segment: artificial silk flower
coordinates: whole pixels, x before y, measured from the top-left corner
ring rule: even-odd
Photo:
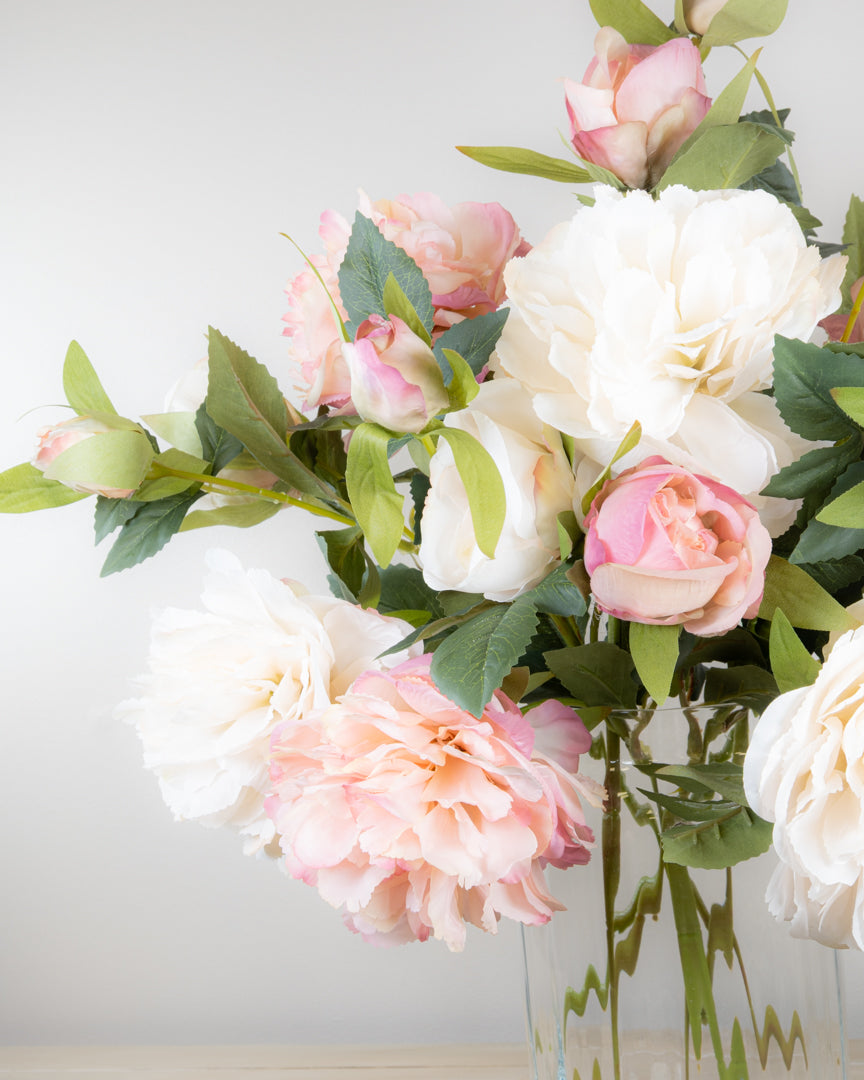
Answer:
[[[675,38],[659,46],[629,44],[617,30],[607,26],[597,33],[594,56],[581,83],[564,79],[572,146],[583,159],[606,168],[631,188],[652,187],[661,177],[675,153],[703,119],[711,104],[706,89],[699,50],[688,38]]]
[[[771,540],[754,507],[730,489],[709,478],[691,474],[654,456],[607,482],[595,498],[586,519],[585,562],[595,600],[604,611],[629,621],[665,625],[682,625],[686,631],[703,636],[722,634],[744,619],[756,617],[764,587],[765,570],[771,553]]]
[[[468,408],[447,415],[445,424],[473,435],[494,459],[505,488],[506,509],[504,522],[493,559],[482,552],[477,543],[467,496],[449,444],[442,438],[431,461],[430,483],[422,518],[422,537],[419,556],[425,580],[434,589],[480,592],[492,600],[510,600],[543,578],[561,560],[557,518],[559,513],[573,510],[576,496],[573,472],[559,433],[542,423],[526,404],[524,392],[517,380],[501,377],[482,384]]]
[[[156,773],[164,800],[178,820],[196,820],[203,825],[236,829],[245,839],[245,851],[276,853],[274,825],[263,809],[269,786],[270,735],[277,723],[301,724],[311,711],[329,706],[361,672],[396,663],[420,651],[420,645],[382,660],[376,658],[412,631],[408,623],[333,598],[312,596],[296,583],[279,580],[262,570],[244,570],[237,558],[225,551],[212,551],[207,555],[208,578],[202,600],[205,611],[166,610],[155,620],[152,632],[148,674],[139,679],[140,697],[121,704],[119,714],[135,726],[143,744],[145,765]]]
[[[132,495],[146,475],[147,468],[155,453],[144,431],[139,425],[108,414],[79,415],[57,424],[42,427],[37,432],[37,445],[31,462],[48,479],[55,479],[77,493],[98,495],[112,499],[121,499]],[[102,440],[101,445],[104,451],[101,455],[80,454],[81,445],[94,439]],[[126,476],[135,476],[133,487],[116,486]]]
[[[545,864],[565,867],[588,862],[594,837],[584,818],[580,800],[600,806],[603,788],[578,773],[578,757],[590,748],[591,738],[574,712],[555,701],[539,707],[544,738],[563,747],[569,771],[537,750],[530,720],[499,690],[478,719],[458,707],[437,689],[430,676],[431,655],[405,661],[388,672],[365,672],[336,704],[297,723],[281,724],[273,734],[272,767],[273,796],[267,801],[290,874],[317,888],[325,900],[342,911],[347,926],[378,945],[438,937],[455,951],[464,947],[467,922],[494,933],[501,915],[529,924],[543,924],[560,905],[548,892],[541,871]],[[549,731],[564,726],[567,734]]]
[[[814,684],[779,695],[766,709],[753,732],[744,765],[745,794],[753,810],[774,824],[773,841],[780,863],[769,883],[766,899],[773,915],[790,923],[792,936],[811,938],[828,946],[864,948],[864,627],[846,633],[833,647]]]
[[[774,334],[807,340],[822,317],[836,309],[846,260],[842,255],[824,259],[807,243],[790,210],[764,191],[695,191],[676,185],[663,190],[656,199],[641,191],[624,194],[597,186],[594,204],[553,229],[525,258],[513,260],[504,273],[512,308],[496,349],[498,364],[525,387],[539,418],[574,438],[577,451],[599,471],[608,464],[635,420],[642,425],[641,443],[617,465],[620,470],[653,453],[693,472],[712,475],[753,503],[774,473],[797,458],[808,445],[786,427],[773,400],[761,392],[772,385]],[[784,530],[795,512],[788,500],[764,500],[774,535]]]

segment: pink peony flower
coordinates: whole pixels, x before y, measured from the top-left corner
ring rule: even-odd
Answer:
[[[430,655],[406,661],[386,673],[365,672],[336,704],[303,723],[282,725],[274,732],[271,759],[272,795],[267,808],[279,832],[288,872],[318,889],[325,901],[342,908],[347,926],[367,939],[386,945],[436,936],[456,951],[463,947],[469,922],[493,933],[502,914],[528,924],[544,924],[561,905],[548,893],[541,869],[546,862],[561,867],[587,863],[594,837],[581,812],[580,796],[599,806],[604,793],[596,783],[566,769],[536,749],[534,729],[518,707],[499,690],[477,720],[438,691],[430,677]],[[590,737],[576,714],[556,701],[538,708],[542,735],[561,748],[571,770],[590,745]]]
[[[46,426],[37,430],[37,446],[31,463],[48,478],[58,480],[74,491],[86,494],[95,494],[114,499],[126,498],[134,492],[140,484],[155,453],[144,431],[136,424],[121,418],[80,415],[58,424]],[[74,448],[95,437],[111,441],[104,443],[105,452],[102,456],[76,454]],[[130,486],[114,486],[127,478],[134,482]]]
[[[378,423],[395,432],[420,432],[437,413],[446,408],[449,402],[441,371],[432,349],[412,331],[402,319],[392,316],[389,320],[373,314],[358,327],[354,343],[343,343],[343,355],[350,373],[352,402],[357,412],[364,420]]]
[[[564,79],[573,148],[585,160],[607,168],[631,188],[654,187],[676,152],[702,120],[710,107],[698,48],[687,38],[676,38],[660,46],[629,45],[618,31],[604,26],[595,39],[595,57],[588,66],[582,83]]]
[[[609,613],[629,621],[666,625],[682,624],[686,630],[699,635],[716,635],[731,629],[741,618],[755,617],[764,589],[764,573],[771,551],[771,540],[754,507],[725,485],[704,476],[696,476],[656,455],[605,484],[594,500],[586,520],[585,564],[597,604]]]
[[[437,333],[464,319],[496,310],[506,297],[502,270],[511,257],[525,255],[529,249],[510,214],[497,203],[461,203],[449,208],[436,196],[426,193],[372,202],[361,192],[359,210],[376,223],[383,235],[407,252],[421,268],[430,286],[435,312],[435,326]],[[325,290],[310,269],[304,270],[288,283],[289,308],[283,333],[290,338],[295,367],[295,386],[308,408],[326,405],[352,413],[350,375],[342,353],[341,342]],[[325,246],[325,254],[311,257],[343,317],[347,319],[338,290],[338,269],[347,248],[351,227],[341,215],[331,210],[322,214],[319,232]]]

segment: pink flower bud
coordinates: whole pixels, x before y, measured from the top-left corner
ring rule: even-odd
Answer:
[[[686,630],[704,636],[721,634],[735,626],[741,618],[752,618],[757,613],[763,592],[765,569],[771,553],[771,540],[754,507],[725,485],[704,476],[697,476],[654,455],[606,484],[593,502],[586,520],[585,564],[597,604],[612,615],[631,621],[659,625],[683,625]]]
[[[726,0],[683,0],[683,11],[686,24],[693,34],[704,35],[707,31],[712,19],[726,5]]]
[[[564,79],[573,148],[583,159],[610,170],[631,188],[654,187],[676,152],[702,120],[710,107],[698,49],[688,38],[676,38],[660,46],[629,45],[617,30],[604,26],[595,38],[595,57],[589,65],[581,84]]]
[[[101,472],[107,471],[95,468],[92,463],[81,467],[80,473],[70,476],[67,469],[62,467],[65,452],[87,440],[109,434],[126,436],[123,449],[127,455],[131,444],[141,442],[134,452],[134,462],[141,465],[141,480],[148,461],[155,454],[143,430],[135,424],[117,417],[114,425],[109,418],[82,415],[58,424],[42,427],[37,433],[38,444],[31,463],[50,479],[57,479],[75,492],[101,495],[112,499],[124,498],[133,493],[138,486],[124,488],[109,486]],[[128,473],[127,461],[119,463],[124,473]]]
[[[450,403],[443,382],[443,377],[432,349],[411,330],[404,321],[392,315],[389,320],[374,313],[359,326],[354,343],[343,344],[343,354],[351,376],[351,398],[358,414],[365,420],[377,423],[395,432],[416,433],[422,430],[432,418]]]

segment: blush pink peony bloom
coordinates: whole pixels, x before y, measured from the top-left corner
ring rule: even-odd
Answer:
[[[347,926],[367,939],[386,945],[436,936],[456,951],[464,946],[467,922],[493,933],[502,914],[528,924],[544,924],[561,905],[548,893],[541,869],[547,862],[559,867],[587,863],[594,837],[581,812],[580,796],[599,806],[604,792],[596,783],[565,768],[536,749],[533,726],[510,699],[498,690],[479,720],[455,705],[436,688],[430,676],[430,655],[406,661],[386,673],[364,672],[337,704],[300,724],[284,724],[274,732],[271,756],[272,795],[267,806],[281,840],[288,872],[318,889],[324,899],[343,910]],[[576,714],[556,701],[537,708],[541,737],[556,745],[573,771],[592,740]]]
[[[37,446],[31,463],[48,478],[57,480],[74,491],[84,494],[95,494],[114,499],[126,498],[134,492],[140,484],[155,453],[144,431],[138,425],[119,417],[79,415],[61,423],[43,427],[37,431]],[[105,453],[99,456],[82,454],[74,448],[94,438],[104,439]],[[131,481],[130,486],[117,486],[125,480]]]
[[[603,27],[595,39],[595,57],[588,66],[582,83],[564,79],[573,148],[583,159],[608,169],[631,188],[654,187],[676,152],[702,120],[712,103],[706,92],[699,50],[688,38],[676,38],[658,47],[629,43],[612,27]]]
[[[395,432],[420,432],[437,413],[446,408],[449,402],[441,371],[432,349],[412,331],[402,319],[393,316],[388,320],[379,315],[372,315],[359,326],[353,343],[343,343],[342,350],[350,374],[352,403],[357,412],[364,420],[377,423]]]
[[[771,539],[753,506],[725,485],[704,476],[696,476],[656,455],[608,482],[594,500],[586,520],[585,564],[597,604],[607,612],[629,621],[665,625],[682,624],[687,631],[704,636],[725,633],[741,619],[755,617],[764,589],[764,574],[771,551]]]
[[[503,268],[512,257],[524,255],[531,247],[523,240],[511,215],[500,204],[467,202],[448,207],[437,196],[427,193],[372,202],[361,192],[359,210],[376,223],[383,235],[407,252],[421,268],[431,288],[437,333],[462,320],[496,310],[506,298]],[[307,268],[288,283],[289,308],[283,333],[291,339],[296,389],[309,409],[323,404],[353,413],[350,376],[341,348],[342,344],[327,295],[313,272]],[[326,251],[311,258],[343,318],[347,319],[338,290],[338,271],[350,237],[350,224],[334,210],[323,213],[319,230]]]

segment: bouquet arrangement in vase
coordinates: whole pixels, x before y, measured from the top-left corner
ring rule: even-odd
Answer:
[[[290,283],[285,369],[272,372],[212,327],[206,360],[180,381],[162,414],[121,417],[80,345],[71,343],[62,374],[72,418],[40,431],[33,459],[0,474],[0,510],[21,513],[93,498],[96,542],[111,539],[103,573],[132,568],[185,530],[213,525],[251,527],[291,506],[316,517],[333,593],[327,598],[214,550],[200,611],[166,610],[154,624],[149,670],[119,713],[135,727],[173,815],[237,831],[247,852],[274,860],[340,910],[347,927],[377,944],[436,938],[461,950],[469,923],[493,933],[502,916],[532,927],[563,919],[554,871],[567,871],[568,906],[601,949],[598,957],[564,972],[548,1016],[540,1020],[536,987],[529,999],[536,1070],[552,1077],[644,1075],[645,1033],[659,1024],[627,1006],[627,990],[661,913],[670,917],[662,957],[682,970],[667,1077],[709,1059],[717,1077],[832,1074],[842,1053],[820,983],[813,1008],[760,1002],[733,911],[732,867],[756,860],[770,870],[766,900],[748,893],[746,903],[822,946],[864,948],[864,784],[861,767],[864,719],[864,347],[861,343],[864,205],[853,195],[841,243],[817,241],[818,221],[803,203],[787,121],[743,41],[771,35],[785,16],[785,0],[678,0],[670,25],[639,1],[591,0],[600,27],[583,81],[564,81],[570,156],[560,159],[513,147],[460,147],[478,163],[577,187],[580,209],[532,247],[502,205],[469,201],[450,207],[429,193],[361,201],[352,223],[333,210],[321,215],[321,245]],[[710,95],[702,64],[720,46],[741,52],[740,71]],[[629,888],[624,823],[634,826],[637,872]],[[735,977],[732,1005],[719,1000],[723,968]],[[762,89],[763,108],[744,111],[752,86]],[[709,901],[706,874],[722,882],[720,900]]]

